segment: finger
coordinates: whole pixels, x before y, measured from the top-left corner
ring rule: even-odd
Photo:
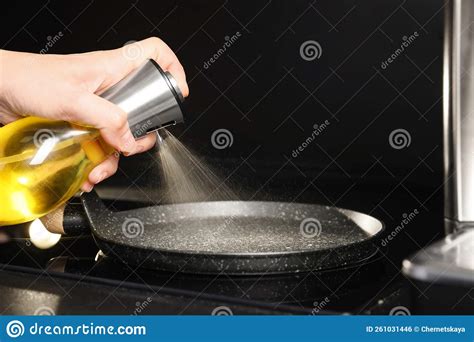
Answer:
[[[94,186],[94,184],[90,183],[87,179],[82,186],[81,189],[81,190],[88,193],[91,192]]]
[[[118,156],[115,154],[108,158],[92,170],[88,177],[88,181],[92,184],[97,184],[116,173],[118,168],[119,160]]]
[[[65,113],[68,116],[67,121],[89,125],[100,130],[102,136],[107,143],[119,151],[127,155],[136,153],[138,146],[129,128],[126,113],[114,104],[94,94],[84,93],[75,96],[75,101],[67,101]]]
[[[139,153],[149,150],[155,146],[157,137],[155,133],[150,133],[137,141],[138,148],[139,152],[136,153]]]
[[[184,97],[188,96],[189,92],[189,88],[186,81],[186,76],[183,67],[175,54],[167,44],[157,37],[152,37],[144,40],[128,44],[118,49],[106,51],[103,52],[104,62],[104,66],[109,70],[108,75],[112,76],[104,86],[108,87],[114,84],[141,65],[148,59],[152,59],[156,61],[162,69],[171,73],[176,80]]]

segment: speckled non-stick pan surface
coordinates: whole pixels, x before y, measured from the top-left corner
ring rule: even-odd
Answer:
[[[343,266],[369,258],[377,252],[377,247],[373,240],[382,232],[383,224],[376,219],[364,214],[339,208],[308,204],[273,202],[256,202],[234,201],[191,203],[158,206],[115,212],[109,211],[95,193],[82,195],[82,201],[96,242],[106,255],[118,258],[126,263],[138,266],[173,271],[208,274],[214,273],[239,274],[266,274],[299,272]]]

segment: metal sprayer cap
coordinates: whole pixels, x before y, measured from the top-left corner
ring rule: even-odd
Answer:
[[[106,99],[115,104],[127,113],[130,128],[135,138],[139,138],[149,133],[161,128],[183,122],[183,111],[181,105],[184,100],[182,93],[178,86],[176,81],[169,72],[164,72],[161,68],[155,61],[150,59],[119,82],[104,92],[101,96]]]

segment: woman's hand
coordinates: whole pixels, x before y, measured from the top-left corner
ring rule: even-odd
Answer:
[[[153,37],[113,50],[67,55],[44,55],[0,50],[0,123],[6,124],[28,115],[85,124],[99,129],[105,141],[113,147],[127,156],[146,151],[155,145],[155,135],[150,135],[135,141],[129,128],[126,113],[115,105],[97,95],[116,83],[148,59],[154,59],[165,71],[169,71],[175,78],[184,96],[187,96],[189,92],[183,68],[173,51],[162,40]],[[118,167],[118,156],[112,155],[92,171],[82,188],[85,191],[90,191],[94,185],[115,173]]]

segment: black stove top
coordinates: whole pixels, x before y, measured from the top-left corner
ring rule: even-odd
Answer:
[[[400,297],[404,289],[402,277],[397,277],[381,255],[374,256],[369,260],[339,269],[282,275],[232,276],[222,273],[218,275],[197,275],[167,272],[134,267],[103,256],[96,248],[92,237],[85,236],[76,238],[64,238],[50,251],[41,251],[23,239],[15,239],[0,248],[0,270],[28,275],[33,279],[40,275],[56,280],[57,288],[65,280],[106,287],[113,293],[119,289],[124,290],[137,291],[142,294],[144,299],[162,295],[174,296],[187,304],[176,307],[178,313],[194,313],[193,302],[197,300],[207,300],[231,307],[259,307],[270,311],[305,314],[329,312],[346,313],[365,313],[381,309],[379,304],[394,296]],[[211,308],[204,308],[204,312],[213,312]],[[126,310],[117,305],[118,312]],[[64,313],[69,313],[68,308],[63,307]],[[34,290],[34,285],[28,287]],[[393,306],[388,305],[388,311]],[[388,286],[387,281],[392,280]]]

